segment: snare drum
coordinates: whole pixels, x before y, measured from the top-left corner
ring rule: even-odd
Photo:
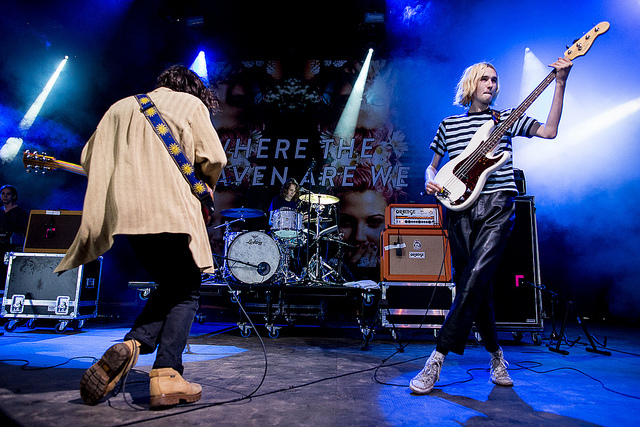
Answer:
[[[303,223],[303,215],[294,210],[284,209],[284,208],[274,212],[272,218],[272,230],[274,230],[274,234],[279,237],[284,239],[295,238],[302,229]]]
[[[273,238],[263,232],[255,231],[248,231],[240,234],[233,239],[228,248],[227,259],[226,258],[228,268],[233,277],[241,282],[249,284],[256,284],[268,282],[280,270],[281,256],[280,248]]]

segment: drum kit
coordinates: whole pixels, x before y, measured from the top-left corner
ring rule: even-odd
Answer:
[[[337,271],[321,257],[321,242],[334,242],[343,246],[338,232],[336,204],[340,201],[337,197],[323,194],[308,193],[300,196],[298,209],[283,208],[273,212],[270,232],[260,231],[232,231],[231,224],[248,219],[264,217],[265,213],[259,209],[243,208],[226,209],[220,212],[223,217],[231,219],[215,228],[224,227],[224,252],[217,274],[222,280],[245,284],[253,284],[288,285],[301,284],[313,286],[339,284],[346,282]],[[299,261],[297,268],[291,266],[293,260]],[[302,259],[306,259],[306,268],[301,265]]]

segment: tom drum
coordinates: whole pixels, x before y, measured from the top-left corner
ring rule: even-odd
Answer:
[[[272,229],[275,235],[281,238],[286,239],[295,238],[302,229],[303,227],[303,215],[293,210],[281,209],[274,212],[272,218]]]

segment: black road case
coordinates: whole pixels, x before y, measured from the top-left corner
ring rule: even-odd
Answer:
[[[86,319],[96,317],[102,264],[101,258],[59,275],[53,272],[65,254],[35,253],[9,253],[9,260],[1,311],[2,317],[12,319],[4,325],[5,330],[13,331],[25,319],[28,327],[33,328],[36,319],[44,319],[57,320],[56,331],[63,332],[72,320],[73,326],[77,331],[82,327]]]

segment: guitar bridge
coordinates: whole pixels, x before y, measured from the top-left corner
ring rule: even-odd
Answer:
[[[443,187],[441,191],[440,192],[436,194],[436,197],[449,200],[450,192],[450,191]]]

